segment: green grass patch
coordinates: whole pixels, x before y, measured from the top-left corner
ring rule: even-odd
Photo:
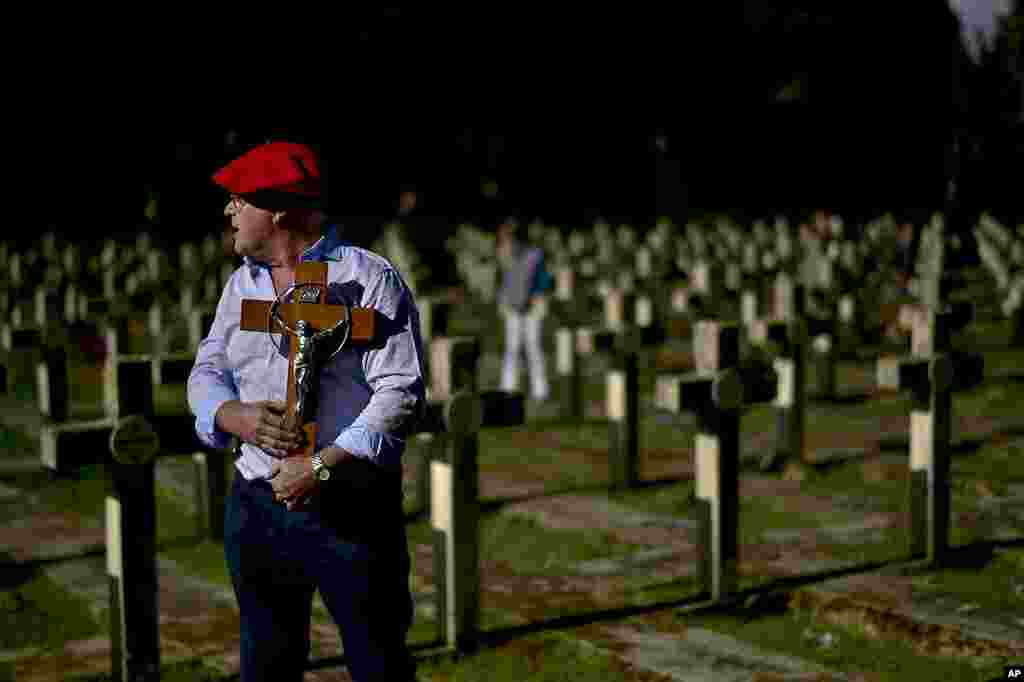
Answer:
[[[799,611],[788,611],[784,614],[747,621],[740,618],[721,615],[680,615],[688,626],[701,627],[732,636],[761,648],[813,661],[837,671],[849,674],[862,673],[877,675],[881,682],[901,682],[908,679],[917,682],[945,682],[949,680],[962,680],[966,682],[983,682],[1001,674],[1004,661],[986,661],[980,668],[972,660],[918,655],[907,642],[900,640],[878,640],[868,637],[862,628],[825,625],[815,622],[810,613]],[[832,647],[821,647],[817,638],[828,633],[834,638]]]
[[[682,518],[691,518],[694,512],[695,481],[691,480],[686,480],[649,489],[629,490],[623,491],[616,496],[616,501],[637,510],[660,515],[678,516]]]
[[[977,492],[970,489],[974,480],[985,480],[995,493],[1001,495],[1006,494],[1008,485],[1012,483],[1024,483],[1024,437],[1015,444],[1000,445],[986,444],[973,454],[953,458],[951,468],[954,483],[959,482],[968,486],[964,493],[973,500],[977,500]],[[958,488],[954,484],[954,492]]]
[[[5,427],[0,424],[0,452],[14,454],[24,454],[33,452],[35,447],[31,440],[24,434],[19,431]]]
[[[160,682],[218,682],[227,678],[221,671],[205,665],[198,659],[191,659],[183,661],[161,665],[160,672]],[[68,682],[114,682],[114,678],[109,674],[89,674],[87,675],[78,675],[67,678]]]
[[[872,509],[881,512],[901,512],[906,510],[908,490],[906,481],[898,480],[864,481],[861,463],[857,461],[851,461],[832,466],[823,470],[810,469],[801,484],[801,491],[809,495],[826,496],[840,496],[855,495],[859,497],[870,498]]]
[[[230,590],[232,586],[225,558],[223,544],[209,540],[205,540],[194,544],[178,546],[161,550],[160,555],[174,561],[183,571]]]
[[[490,560],[508,564],[520,573],[534,575],[562,575],[571,570],[575,564],[592,559],[621,557],[645,547],[643,545],[619,542],[608,533],[597,530],[568,530],[547,528],[531,518],[501,514],[484,517],[481,523],[481,555]]]
[[[636,576],[627,578],[625,592],[625,603],[630,606],[645,606],[694,598],[701,592],[701,586],[698,578],[694,576],[687,576],[672,580],[662,580]],[[741,577],[739,589],[745,589],[753,586],[752,581]]]
[[[99,623],[92,619],[87,603],[70,593],[43,573],[38,572],[26,582],[14,587],[0,591],[0,649],[9,650],[37,647],[46,650],[60,649],[67,640],[85,639],[95,636],[104,630]],[[0,560],[7,562],[13,560],[8,556],[0,554]]]
[[[973,603],[985,608],[1019,614],[1024,612],[1024,595],[1016,594],[1016,586],[1024,584],[1024,550],[1016,549],[995,555],[989,563],[981,568],[947,568],[929,572],[928,575],[914,581],[915,590],[951,597],[966,603]]]
[[[548,632],[519,639],[497,648],[483,650],[475,654],[454,659],[433,660],[421,663],[417,672],[418,678],[424,682],[466,682],[486,679],[490,682],[517,682],[528,679],[538,682],[559,682],[601,680],[622,680],[639,679],[619,671],[611,655],[566,633]]]

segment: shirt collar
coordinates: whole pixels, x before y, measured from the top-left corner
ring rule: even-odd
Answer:
[[[341,247],[345,243],[339,236],[337,226],[331,223],[326,229],[321,237],[300,256],[300,261],[341,261]],[[261,269],[269,269],[268,265],[264,262],[256,260],[246,255],[242,260],[248,267],[252,276],[257,277]]]

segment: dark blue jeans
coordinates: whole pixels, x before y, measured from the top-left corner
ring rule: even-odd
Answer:
[[[312,600],[316,588],[339,629],[350,674],[356,682],[415,680],[415,667],[406,647],[406,638],[414,610],[408,583],[410,563],[402,514],[400,480],[382,479],[358,491],[332,480],[322,491],[317,504],[308,510],[289,510],[274,501],[270,484],[264,480],[248,481],[236,470],[225,514],[225,554],[239,606],[241,622],[241,682],[273,681],[282,682],[301,681],[309,655]]]

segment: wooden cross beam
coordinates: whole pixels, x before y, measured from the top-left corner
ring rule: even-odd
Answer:
[[[376,328],[375,312],[371,309],[354,308],[326,303],[327,283],[327,264],[322,262],[303,262],[297,267],[294,286],[298,301],[281,303],[278,308],[280,319],[294,331],[302,321],[306,324],[311,335],[329,331],[341,322],[351,325],[348,343],[365,344],[373,340]],[[315,394],[319,368],[315,357],[311,360],[312,382],[311,402],[302,406],[304,414],[298,414],[297,407],[300,397],[297,390],[296,375],[296,358],[300,356],[300,336],[289,331],[290,343],[286,417],[291,425],[300,426],[306,437],[304,445],[288,453],[289,457],[299,455],[310,457],[315,453],[317,430],[315,419]],[[240,329],[245,331],[279,333],[286,332],[271,320],[272,301],[245,299],[242,303]]]

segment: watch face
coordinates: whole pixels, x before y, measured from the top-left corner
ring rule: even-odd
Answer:
[[[318,479],[322,481],[328,480],[330,476],[330,470],[325,467],[320,469],[318,473]]]

